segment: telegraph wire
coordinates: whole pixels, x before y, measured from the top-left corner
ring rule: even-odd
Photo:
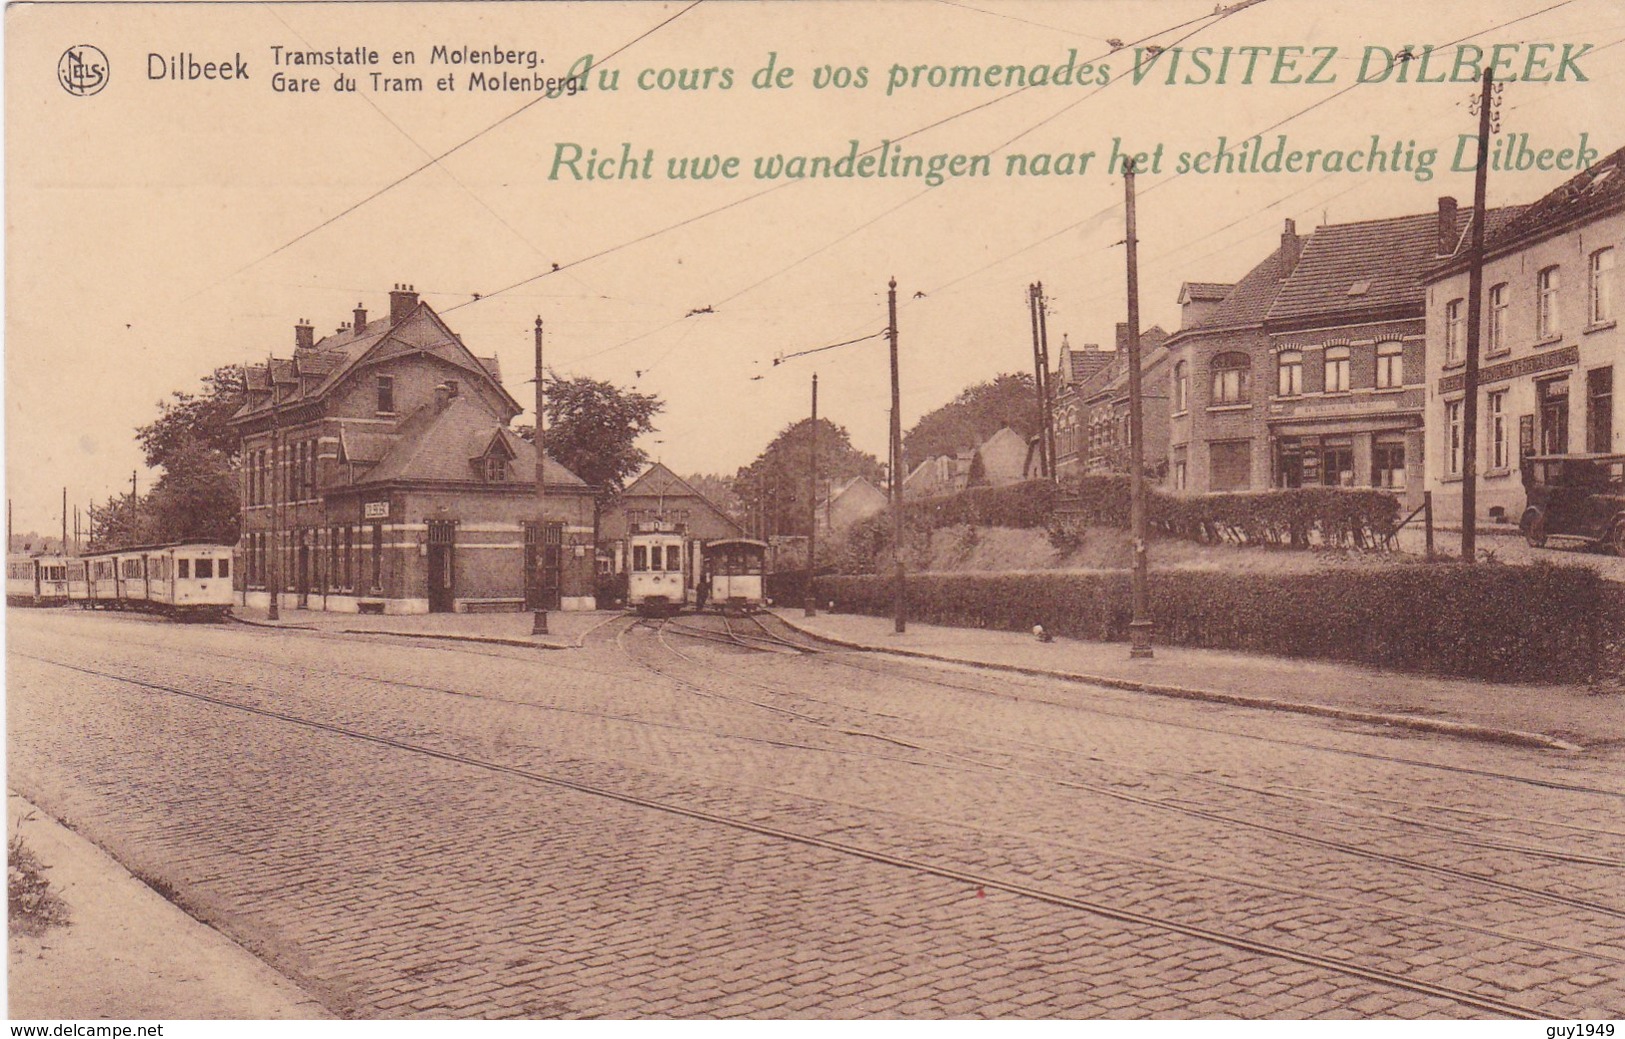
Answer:
[[[224,278],[186,297],[188,301],[232,279],[287,249],[366,205],[455,153],[549,97],[543,93],[419,166],[413,169],[260,257],[239,268]],[[699,6],[704,0],[694,0],[690,4],[610,53],[598,64],[602,65]]]

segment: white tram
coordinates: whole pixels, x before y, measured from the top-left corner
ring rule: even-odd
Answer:
[[[700,582],[705,591],[703,598],[696,598],[698,608],[713,608],[721,612],[749,612],[761,609],[766,603],[765,579],[767,543],[752,539],[735,538],[714,540],[702,546],[702,572]]]
[[[680,530],[652,528],[635,530],[627,540],[627,604],[641,615],[669,615],[680,611],[692,602],[693,575],[697,572],[691,561],[691,540]]]
[[[223,619],[233,602],[231,569],[233,551],[230,546],[200,543],[141,547],[91,554],[67,561],[67,599],[85,608],[140,609],[182,618]]]
[[[8,606],[51,606],[62,605],[68,601],[67,571],[71,560],[59,555],[9,555],[7,562],[6,596]]]

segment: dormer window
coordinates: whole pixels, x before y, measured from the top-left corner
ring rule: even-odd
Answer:
[[[500,454],[494,453],[487,456],[484,460],[484,477],[487,482],[503,482],[507,480],[508,468],[508,460]]]

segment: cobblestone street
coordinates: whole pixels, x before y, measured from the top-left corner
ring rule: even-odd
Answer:
[[[394,1017],[1617,1017],[1625,1015],[1625,789],[1618,746],[1572,754],[1500,746],[841,651],[810,652],[770,622],[612,620],[567,652],[224,626],[178,625],[145,618],[15,610],[10,612],[10,785],[345,1016]]]

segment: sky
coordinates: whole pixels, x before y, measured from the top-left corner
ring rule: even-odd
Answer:
[[[290,354],[300,318],[333,332],[358,303],[378,315],[394,283],[411,283],[476,353],[500,357],[508,390],[528,402],[533,319],[544,318],[548,367],[660,395],[667,407],[642,447],[679,472],[734,472],[807,411],[811,375],[820,375],[820,414],[846,427],[856,446],[885,458],[888,423],[887,282],[897,279],[903,426],[977,382],[1032,368],[1027,285],[1042,280],[1050,299],[1050,346],[1108,343],[1126,313],[1123,178],[1106,166],[1114,147],[1163,155],[1136,178],[1142,324],[1176,328],[1182,281],[1234,281],[1273,249],[1282,229],[1433,211],[1441,194],[1471,204],[1472,172],[1450,169],[1460,135],[1474,133],[1473,82],[1415,82],[1450,76],[1459,46],[1496,47],[1519,78],[1501,93],[1502,134],[1528,134],[1531,150],[1591,147],[1603,156],[1625,144],[1625,10],[1622,0],[1326,4],[1309,0],[1268,0],[1227,10],[1179,0],[891,0],[877,3],[702,0],[698,3],[400,4],[12,4],[5,13],[6,483],[18,530],[57,531],[64,485],[72,508],[152,481],[132,432],[158,415],[158,402],[219,366]],[[1257,135],[1302,152],[1439,151],[1429,171],[1180,174],[1177,159]],[[847,155],[853,145],[921,156],[987,156],[986,176],[758,179],[758,157]],[[588,54],[596,64],[575,96],[469,90],[471,73],[563,77]],[[952,67],[1053,68],[1090,65],[1087,84],[953,85]],[[1490,175],[1490,204],[1530,202],[1563,181],[1565,171],[1505,169]],[[96,93],[72,94],[56,78],[65,51],[88,43],[107,56],[108,78]],[[577,179],[559,157],[623,154],[651,160],[650,176]],[[376,67],[278,66],[273,50],[379,52]],[[1009,176],[1009,157],[1095,153],[1082,173]],[[167,59],[246,67],[246,80],[174,79]],[[434,63],[434,47],[519,53],[518,66]],[[738,176],[672,180],[668,162],[731,159]],[[372,73],[421,79],[421,92],[372,90]],[[318,81],[316,93],[274,90],[275,72]],[[1383,57],[1436,45],[1429,69]],[[1135,82],[1136,46],[1167,48]],[[1223,85],[1190,58],[1214,68],[1231,47]],[[863,342],[775,362],[777,358],[861,337]],[[359,90],[333,90],[340,72],[355,74]]]

